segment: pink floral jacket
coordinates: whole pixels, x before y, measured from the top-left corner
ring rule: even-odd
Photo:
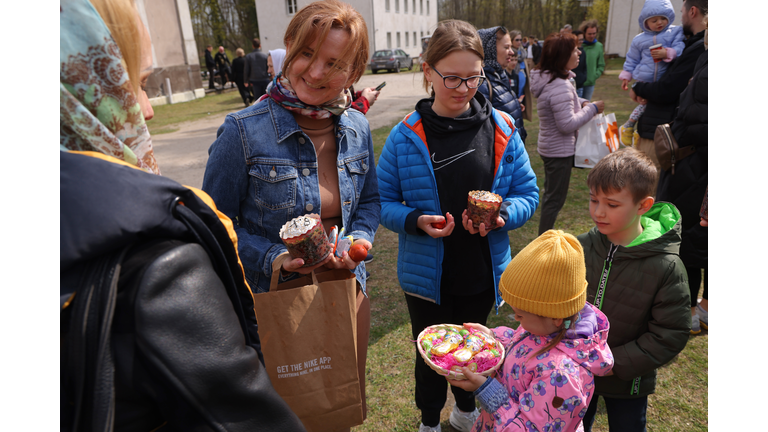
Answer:
[[[575,330],[571,330],[557,345],[544,354],[534,355],[552,339],[548,336],[538,336],[530,334],[521,327],[516,330],[506,327],[499,327],[492,330],[494,334],[504,345],[507,353],[504,363],[495,378],[481,387],[476,393],[483,409],[472,430],[476,432],[503,431],[569,432],[582,430],[582,419],[592,398],[594,390],[594,375],[604,376],[613,368],[613,356],[607,344],[609,322],[605,315],[588,302],[580,313]]]

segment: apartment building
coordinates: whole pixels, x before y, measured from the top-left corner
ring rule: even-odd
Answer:
[[[347,0],[346,2],[359,11],[365,20],[368,28],[370,53],[382,49],[400,49],[417,59],[422,50],[421,39],[425,36],[430,36],[437,24],[437,0]],[[297,11],[312,2],[308,0],[255,0],[262,46],[264,50],[284,48],[283,37],[288,24]]]

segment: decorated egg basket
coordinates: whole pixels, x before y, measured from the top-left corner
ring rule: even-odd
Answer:
[[[503,363],[505,352],[503,345],[493,337],[475,329],[468,330],[459,325],[447,324],[440,324],[425,328],[419,335],[416,342],[419,352],[429,366],[439,374],[455,380],[466,380],[465,376],[461,371],[461,367],[465,366],[475,372],[487,377],[494,373]]]

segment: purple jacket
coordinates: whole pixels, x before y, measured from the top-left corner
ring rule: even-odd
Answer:
[[[484,394],[478,395],[483,410],[473,426],[472,432],[554,431],[569,432],[582,430],[582,419],[594,394],[594,376],[605,376],[612,368],[614,363],[612,353],[607,344],[609,322],[605,315],[588,302],[580,313],[580,320],[573,331],[548,351],[539,355],[534,355],[550,341],[552,337],[531,335],[521,326],[516,330],[506,327],[492,328],[495,337],[504,344],[507,352],[504,362],[494,379],[488,380]]]
[[[537,99],[537,107],[540,124],[538,140],[538,153],[545,157],[568,157],[574,155],[577,132],[579,128],[595,116],[598,112],[596,105],[591,104],[581,109],[581,104],[588,101],[577,96],[576,90],[568,80],[557,78],[550,82],[551,75],[547,72],[536,69],[531,72],[531,89],[533,94]],[[575,77],[574,72],[569,72],[569,77]]]

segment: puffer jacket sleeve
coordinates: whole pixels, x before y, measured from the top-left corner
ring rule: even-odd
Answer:
[[[273,243],[264,237],[250,233],[238,223],[239,219],[241,202],[247,198],[250,179],[243,149],[240,129],[234,117],[228,115],[217,131],[217,138],[209,149],[209,156],[204,175],[202,189],[209,194],[216,204],[217,208],[234,222],[234,228],[237,235],[238,252],[243,263],[247,263],[251,267],[257,268],[268,277],[272,275],[272,262],[278,256],[287,251],[286,247],[282,244]],[[216,175],[221,173],[227,173],[227,175]]]
[[[639,34],[634,37],[629,49],[626,54],[625,61],[622,70],[631,73],[636,69],[637,65],[641,62],[642,54],[639,49],[640,43],[644,34]]]
[[[160,255],[149,265],[140,278],[134,306],[135,318],[137,368],[133,369],[133,374],[148,373],[151,378],[142,380],[143,390],[154,402],[173,430],[218,431],[305,431],[300,421],[274,389],[255,349],[245,344],[244,336],[232,303],[205,250],[199,244],[183,244]]]
[[[687,274],[681,260],[676,258],[671,261],[663,277],[662,287],[657,292],[651,312],[651,318],[648,323],[648,331],[633,341],[620,346],[611,347],[615,361],[613,372],[619,379],[630,381],[637,377],[645,375],[671,361],[677,354],[683,350],[688,340],[691,326],[690,299]]]
[[[402,126],[402,122],[392,129],[381,152],[377,166],[377,172],[381,205],[381,224],[390,230],[405,235],[405,223],[407,215],[416,209],[403,205],[404,200],[400,177],[402,170],[398,165],[398,151],[399,145],[405,145],[406,137],[399,131]]]
[[[669,47],[675,50],[676,57],[681,55],[685,47],[685,43],[683,31],[682,26],[676,26],[670,29],[670,34],[669,36],[671,40],[668,41]]]
[[[528,154],[519,135],[514,132],[507,145],[512,147],[514,161],[512,165],[501,165],[506,169],[513,169],[512,180],[507,193],[503,198],[502,207],[503,217],[506,221],[505,225],[499,229],[506,230],[512,230],[518,228],[524,224],[531,218],[539,203],[539,189],[536,182],[536,176],[531,166]]]
[[[575,132],[597,114],[597,109],[592,103],[583,108],[579,108],[574,112],[573,96],[566,86],[570,86],[569,82],[559,79],[557,79],[548,85],[556,85],[559,87],[554,89],[550,99],[550,103],[554,118],[555,125],[560,133],[565,134],[570,134]]]

